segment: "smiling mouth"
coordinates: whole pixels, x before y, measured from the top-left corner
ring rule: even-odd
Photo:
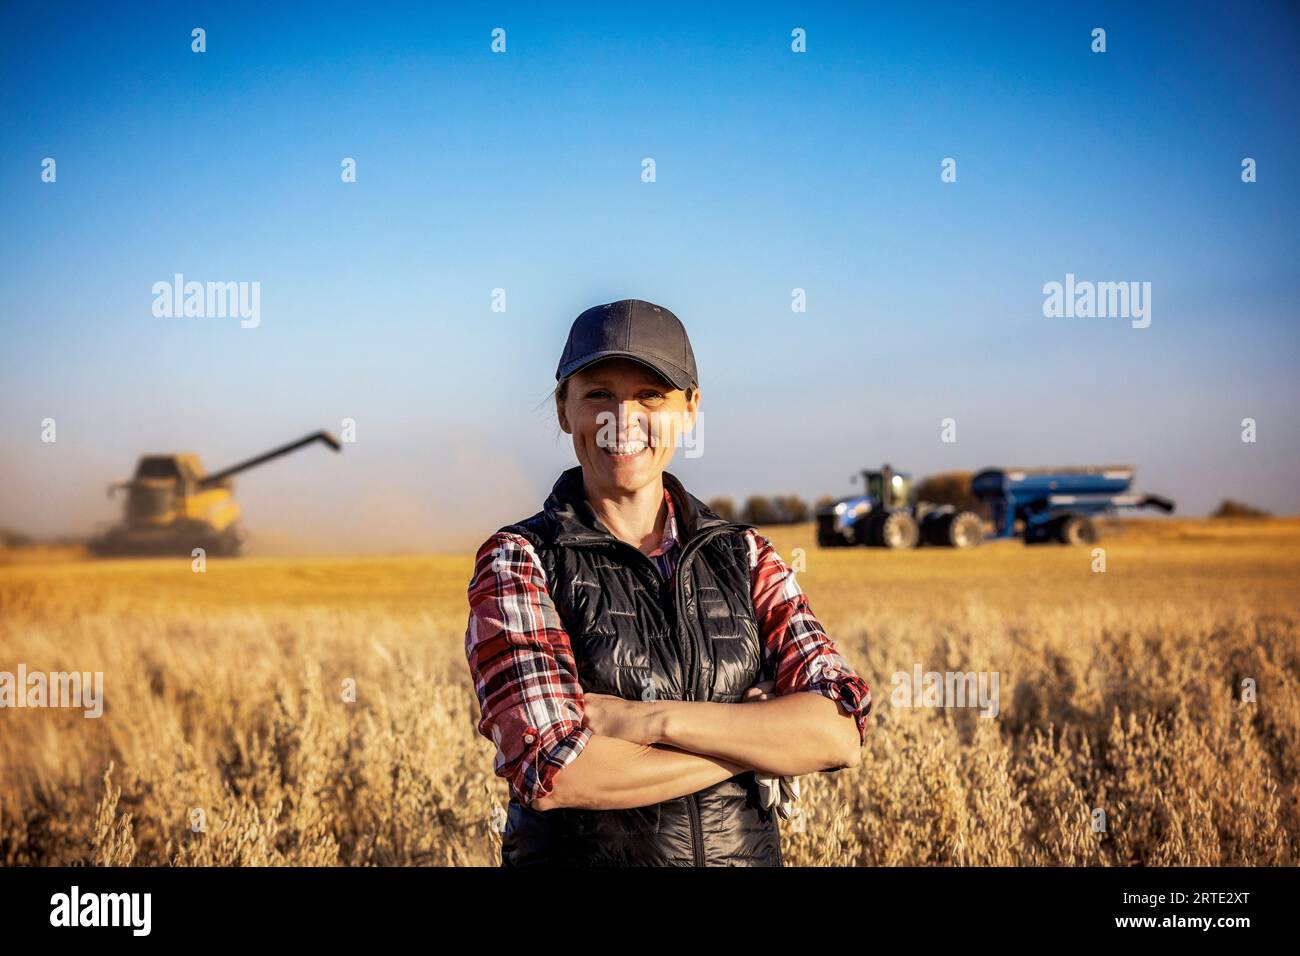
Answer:
[[[649,444],[643,441],[630,441],[623,443],[605,446],[601,450],[616,461],[630,461],[635,459],[649,451]]]

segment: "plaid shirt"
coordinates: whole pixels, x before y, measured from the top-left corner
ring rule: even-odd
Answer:
[[[477,551],[474,573],[468,588],[470,611],[465,648],[480,708],[479,732],[496,743],[495,773],[506,778],[516,801],[526,805],[551,792],[555,775],[580,754],[593,733],[584,723],[584,704],[571,644],[549,593],[540,559],[529,541],[515,533],[497,532]],[[868,684],[849,667],[819,623],[795,578],[767,538],[747,528],[756,624],[763,638],[765,661],[774,668],[777,695],[812,690],[840,703],[842,711],[853,715],[863,744],[872,701]],[[680,549],[672,500],[665,488],[668,513],[661,545],[649,554],[667,580],[672,577]]]

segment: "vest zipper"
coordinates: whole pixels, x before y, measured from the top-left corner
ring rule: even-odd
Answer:
[[[682,615],[681,600],[684,587],[683,582],[688,580],[688,559],[693,552],[692,545],[698,550],[698,545],[723,529],[714,529],[712,533],[708,530],[697,534],[684,548],[674,569],[674,600],[676,615],[676,631],[685,637],[684,621],[688,620],[692,601],[687,599],[687,615]],[[705,866],[702,828],[697,793],[687,794],[687,806],[692,828],[692,847],[695,867]],[[696,700],[698,689],[698,669],[695,658],[695,640],[683,639],[683,647],[689,650],[689,661],[683,675],[689,677],[689,685],[684,687],[686,700]]]
[[[589,543],[613,543],[635,554],[648,565],[660,581],[673,586],[674,616],[674,629],[680,635],[684,635],[682,607],[682,572],[693,553],[707,539],[734,526],[724,525],[700,531],[685,544],[680,555],[671,579],[665,580],[654,561],[634,546],[611,536],[607,538],[563,541],[557,542],[571,545]],[[692,849],[695,866],[704,866],[703,836],[697,794],[686,794],[686,803],[692,831]],[[696,700],[698,685],[695,663],[695,648],[693,640],[681,640],[685,661],[683,667],[683,699],[689,701]]]
[[[687,794],[687,806],[689,813],[692,830],[692,847],[694,858],[694,865],[699,868],[705,865],[703,849],[703,839],[699,808],[696,794]]]
[[[682,550],[671,578],[665,579],[654,561],[638,549],[628,543],[612,537],[560,539],[557,543],[573,546],[613,544],[629,553],[634,554],[650,569],[663,586],[671,585],[673,591],[674,623],[676,632],[682,634],[682,572],[693,553],[708,539],[732,527],[725,525],[706,529],[698,533],[686,543]],[[698,686],[694,642],[682,640],[681,645],[684,658],[683,669],[683,700],[697,700]],[[687,599],[688,610],[693,600]]]

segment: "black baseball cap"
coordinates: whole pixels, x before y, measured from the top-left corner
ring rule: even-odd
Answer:
[[[696,364],[686,330],[678,318],[666,308],[640,299],[627,299],[589,308],[580,314],[572,325],[556,374],[558,381],[597,361],[612,357],[622,357],[637,361],[649,367],[680,390],[698,384]]]

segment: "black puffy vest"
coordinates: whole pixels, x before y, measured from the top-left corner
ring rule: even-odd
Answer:
[[[661,477],[674,503],[680,549],[673,579],[665,581],[652,560],[635,547],[612,536],[585,499],[580,465],[564,471],[538,514],[503,529],[529,539],[539,555],[552,599],[571,641],[582,690],[642,700],[651,681],[656,699],[739,702],[747,688],[768,677],[752,604],[751,573],[743,525],[723,520],[666,473]],[[637,808],[618,810],[555,809],[543,812],[510,800],[502,851],[502,866],[545,864],[579,866],[782,866],[776,815],[760,806],[753,772],[746,772],[687,796]]]

